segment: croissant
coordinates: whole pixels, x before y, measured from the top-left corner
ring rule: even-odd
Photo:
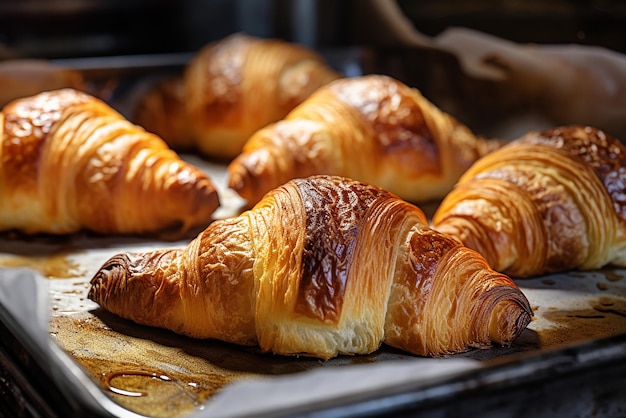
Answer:
[[[103,234],[159,234],[175,236],[188,231],[191,227],[206,226],[211,220],[211,215],[219,205],[219,197],[211,179],[199,169],[185,162],[158,137],[131,123],[102,101],[90,95],[69,88],[45,92],[11,102],[4,107],[0,116],[2,139],[0,151],[0,230],[17,230],[27,233],[70,234],[84,229]]]
[[[339,73],[333,70],[320,55],[304,46],[276,39],[264,39],[238,33],[206,45],[193,56],[180,79],[169,78],[155,85],[139,103],[133,121],[160,135],[175,149],[197,148],[205,156],[231,159],[241,152],[244,143],[252,133],[270,123],[279,120],[320,86],[340,77]]]
[[[539,132],[531,132],[478,161],[464,174],[455,188],[441,203],[432,219],[432,227],[455,237],[467,246],[481,253],[495,270],[521,278],[574,269],[587,270],[600,268],[607,265],[626,267],[626,148],[620,141],[599,129],[591,127],[570,125]]]
[[[301,355],[328,359],[340,354],[365,354],[377,350],[382,342],[418,355],[437,356],[466,350],[471,347],[487,348],[493,344],[509,345],[529,323],[532,311],[523,293],[509,277],[491,270],[480,255],[430,228],[421,209],[377,187],[335,176],[315,176],[305,179],[295,179],[271,191],[254,207],[233,218],[216,220],[185,247],[142,253],[121,253],[109,259],[92,278],[88,297],[108,311],[141,324],[165,328],[184,335],[201,339],[216,339],[247,346],[259,346],[263,351],[284,355]]]
[[[468,128],[432,104],[417,91],[390,77],[382,75],[367,75],[359,77],[340,79],[320,88],[282,120],[258,131],[247,141],[241,154],[228,164],[228,185],[252,206],[268,191],[293,178],[320,174],[344,176],[378,186],[414,203],[421,203],[442,198],[449,191],[460,176],[475,160],[502,145],[503,141],[476,137]]]
[[[83,75],[80,71],[70,68],[58,65],[47,59],[19,59],[0,60],[0,85],[2,88],[0,91],[0,109],[12,101],[19,98],[30,96],[46,91],[55,90],[63,88],[72,88],[84,91],[87,89],[87,83]]]

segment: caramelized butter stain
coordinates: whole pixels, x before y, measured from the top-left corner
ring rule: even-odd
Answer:
[[[110,358],[81,357],[75,359],[93,375],[94,379],[111,399],[129,410],[149,416],[158,416],[179,417],[184,416],[199,407],[224,386],[232,380],[226,376],[212,373],[204,374],[197,373],[193,374],[175,371],[165,372],[161,369],[145,367],[148,365],[114,360]]]
[[[606,269],[608,270],[602,270],[602,272],[607,280],[611,282],[619,281],[620,280],[624,279],[624,275],[614,270],[610,270]]]
[[[611,313],[622,316],[622,317],[626,317],[626,301],[620,299],[614,298],[604,297],[600,297],[598,301],[592,305],[594,309],[600,312]]]
[[[624,279],[624,275],[615,270],[605,269],[600,271],[604,276],[607,282],[613,283]],[[610,284],[605,282],[597,282],[596,286],[600,290],[604,291],[609,290]]]
[[[602,297],[589,300],[590,307],[586,309],[572,310],[548,309],[543,312],[543,316],[557,325],[553,328],[539,330],[538,348],[544,348],[616,335],[626,333],[626,300],[615,297]]]
[[[96,318],[87,314],[56,317],[52,319],[50,333],[66,352],[80,364],[111,399],[128,410],[148,416],[165,417],[182,417],[197,409],[212,396],[226,385],[234,380],[242,377],[242,373],[222,369],[206,362],[201,358],[195,358],[173,345],[159,346],[152,340],[131,337],[132,333],[120,334]]]
[[[118,370],[116,371],[102,373],[100,380],[101,386],[113,393],[125,396],[137,397],[142,396],[148,396],[148,392],[143,390],[134,391],[122,389],[116,385],[122,384],[126,386],[127,382],[120,383],[113,380],[119,380],[129,378],[135,379],[143,377],[149,378],[151,380],[166,382],[172,382],[172,378],[161,372],[150,372],[142,370]]]
[[[0,266],[10,268],[29,268],[37,271],[43,276],[49,279],[76,278],[85,275],[86,271],[80,265],[69,258],[70,252],[59,252],[47,255],[25,256],[18,255],[4,256],[0,256]]]

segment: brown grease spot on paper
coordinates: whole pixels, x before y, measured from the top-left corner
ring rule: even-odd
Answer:
[[[83,276],[87,273],[75,262],[71,260],[66,252],[60,252],[47,255],[27,256],[18,255],[0,256],[0,266],[11,268],[28,268],[36,270],[43,276],[49,279],[71,278]]]
[[[202,404],[211,396],[241,373],[222,369],[186,352],[183,344],[165,344],[159,345],[150,339],[133,336],[133,332],[121,333],[101,322],[98,318],[83,314],[58,316],[51,318],[50,333],[61,346],[66,351],[81,365],[110,398],[128,410],[149,416],[178,417],[186,415]],[[165,333],[155,328],[153,333],[155,337]]]
[[[607,282],[616,282],[625,279],[623,275],[614,270],[609,269],[605,269],[600,271],[604,276]],[[609,290],[610,284],[605,282],[596,282],[596,286],[599,290],[604,291]]]
[[[545,318],[557,324],[554,328],[539,331],[539,348],[562,345],[622,334],[626,332],[626,300],[612,297],[601,297],[595,300],[590,300],[590,309],[571,310],[549,309],[542,314]]]
[[[609,270],[607,269],[602,271],[608,281],[614,282],[620,280],[624,279],[624,276],[614,270]]]

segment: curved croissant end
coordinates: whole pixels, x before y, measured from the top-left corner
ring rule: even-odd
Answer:
[[[402,280],[394,279],[387,315],[385,343],[417,354],[433,356],[464,351],[467,347],[486,348],[494,343],[504,346],[511,344],[531,320],[532,311],[526,298],[510,278],[492,270],[478,253],[461,245],[456,241],[433,230],[419,226],[409,240],[409,262],[402,265]]]
[[[377,187],[339,177],[316,176],[292,181],[271,191],[253,208],[234,218],[214,221],[183,250],[115,256],[93,279],[89,297],[111,312],[139,323],[166,328],[196,338],[214,338],[245,345],[258,344],[263,351],[286,355],[304,355],[327,359],[340,354],[363,354],[373,352],[385,343],[418,355],[436,356],[494,344],[508,345],[524,330],[532,314],[528,301],[511,279],[490,269],[480,254],[461,245],[455,240],[429,228],[423,212],[417,207]]]

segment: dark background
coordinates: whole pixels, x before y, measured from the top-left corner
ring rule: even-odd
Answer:
[[[34,58],[63,58],[194,51],[206,43],[237,31],[265,37],[277,37],[319,48],[345,46],[385,46],[385,36],[377,26],[367,1],[301,0],[6,0],[0,0],[0,58],[25,57]],[[573,43],[601,46],[626,53],[626,2],[619,0],[526,0],[477,0],[473,1],[455,0],[437,1],[399,0],[398,4],[420,32],[433,37],[449,26],[464,26],[521,43]]]

